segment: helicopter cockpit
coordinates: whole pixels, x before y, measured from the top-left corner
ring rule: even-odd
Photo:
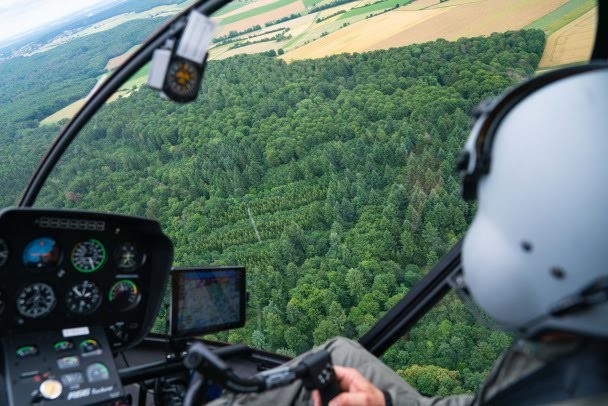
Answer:
[[[154,1],[153,12],[126,1],[103,10],[104,20],[88,15],[78,27],[46,35],[50,40],[0,54],[0,86],[20,86],[18,97],[0,100],[0,118],[8,121],[0,140],[7,143],[0,175],[0,259],[0,338],[2,350],[0,405],[197,405],[218,398],[223,390],[236,393],[261,392],[302,379],[308,389],[320,389],[323,405],[337,393],[330,356],[321,350],[293,367],[273,369],[333,337],[342,335],[355,339],[428,397],[474,392],[500,353],[512,343],[512,336],[492,329],[483,313],[459,297],[461,239],[477,208],[461,199],[457,159],[470,128],[469,113],[485,99],[492,98],[530,76],[608,57],[605,29],[608,4],[585,0],[530,2],[519,0],[520,11],[501,0],[463,2],[459,0],[367,1],[334,0]],[[43,85],[15,82],[11,72],[30,71],[47,81]],[[82,77],[71,79],[64,68],[68,62],[83,69]],[[492,10],[496,19],[491,28],[475,18]],[[76,99],[90,83],[96,86],[84,99]]]

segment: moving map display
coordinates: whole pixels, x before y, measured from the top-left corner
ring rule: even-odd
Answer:
[[[173,269],[172,274],[171,334],[175,337],[198,335],[243,326],[245,322],[245,267],[216,267],[214,268],[189,268]]]

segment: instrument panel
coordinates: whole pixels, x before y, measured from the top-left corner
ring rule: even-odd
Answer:
[[[158,312],[172,261],[172,245],[156,221],[135,217],[79,211],[32,209],[19,209],[0,211],[0,335],[5,335],[81,326],[99,325],[105,329],[113,350],[120,350],[135,344],[147,334]]]

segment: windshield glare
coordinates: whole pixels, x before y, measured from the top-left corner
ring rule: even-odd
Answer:
[[[294,356],[338,334],[359,339],[463,236],[476,208],[462,200],[455,162],[470,130],[470,112],[477,105],[529,77],[550,69],[588,61],[594,35],[597,6],[593,1],[439,1],[259,0],[230,3],[211,17],[218,24],[197,101],[189,104],[174,104],[146,86],[149,64],[138,71],[95,115],[71,145],[41,191],[35,206],[85,209],[157,218],[175,245],[175,266],[245,265],[249,295],[246,327],[209,337]],[[14,205],[30,173],[57,132],[84,102],[88,90],[105,79],[154,29],[191,2],[174,5],[158,0],[154,16],[121,22],[100,32],[71,37],[46,49],[4,58],[0,65],[2,160],[0,174],[2,206]],[[449,371],[454,384],[440,394],[473,391],[493,360],[510,341],[506,334],[488,333],[469,316],[459,302],[448,297],[446,306],[427,316],[410,339],[387,354],[387,362],[397,370],[412,360]],[[450,342],[471,343],[485,351],[483,360],[470,367],[463,349],[448,361],[445,349],[424,331],[450,331]],[[162,309],[154,330],[166,333],[166,312]],[[417,357],[402,357],[407,348],[418,348]],[[11,80],[19,72],[27,74],[23,80]]]

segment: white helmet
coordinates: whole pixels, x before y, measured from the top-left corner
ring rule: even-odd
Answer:
[[[476,123],[467,143],[460,165],[463,175],[463,192],[466,197],[478,197],[478,210],[465,238],[462,249],[463,278],[467,288],[481,308],[503,328],[529,337],[548,330],[569,331],[592,336],[608,337],[608,65],[586,65],[557,71],[538,77],[515,88],[486,109]]]

